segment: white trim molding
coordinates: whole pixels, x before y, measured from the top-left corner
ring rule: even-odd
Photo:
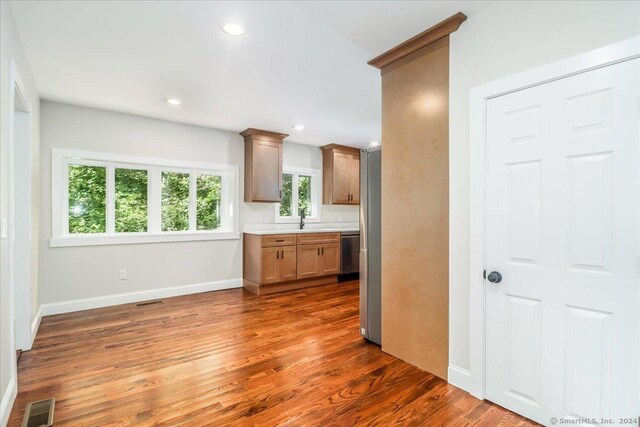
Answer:
[[[42,318],[42,305],[40,305],[32,322],[31,327],[31,342],[30,349],[32,346],[38,331]]]
[[[453,385],[464,390],[468,390],[471,386],[470,382],[471,378],[469,370],[460,367],[456,365],[450,364],[448,368],[448,382]]]
[[[7,425],[11,410],[14,402],[17,396],[17,385],[16,378],[12,377],[2,398],[0,405],[0,426],[5,426]]]
[[[485,398],[485,281],[482,276],[485,265],[485,209],[486,104],[488,100],[514,92],[633,59],[640,58],[640,37],[635,37],[630,39],[518,74],[474,88],[470,90],[470,210],[472,214],[470,220],[470,275],[469,279],[470,323],[470,353],[468,382],[461,379],[462,372],[453,371],[459,386],[480,399]]]
[[[98,152],[52,148],[52,198],[51,202],[52,216],[52,234],[49,247],[83,246],[210,240],[224,240],[239,239],[239,166],[196,162]],[[69,215],[68,173],[69,165],[99,166],[106,169],[106,232],[93,234],[71,234],[68,229]],[[148,211],[147,232],[119,233],[115,231],[115,169],[129,169],[146,170],[148,175],[147,203]],[[161,231],[161,176],[163,172],[173,172],[189,174],[189,231]],[[196,177],[200,175],[215,175],[221,178],[220,228],[214,230],[197,230],[196,217]]]
[[[139,302],[157,299],[214,291],[238,288],[242,288],[242,279],[234,279],[178,286],[154,289],[136,292],[108,295],[97,297],[65,301],[54,303],[42,304],[41,309],[43,316],[53,315],[99,308]]]

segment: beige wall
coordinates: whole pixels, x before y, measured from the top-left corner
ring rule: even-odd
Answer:
[[[493,3],[470,16],[460,29],[451,35],[450,114],[450,300],[450,363],[464,371],[469,368],[469,219],[472,214],[469,209],[469,90],[476,86],[635,36],[640,35],[640,1],[502,1]]]
[[[9,93],[12,82],[9,81],[10,60],[13,58],[26,90],[26,95],[31,103],[31,139],[32,169],[32,212],[31,216],[32,226],[31,234],[34,242],[38,240],[39,210],[38,185],[39,181],[39,99],[36,86],[14,22],[10,4],[4,0],[0,5],[0,195],[0,217],[8,218],[8,181],[9,117],[11,105]],[[15,350],[13,344],[10,340],[12,323],[9,317],[10,298],[9,293],[9,269],[8,239],[1,239],[0,244],[0,400],[8,399],[7,393],[9,384],[16,374],[11,355]],[[37,246],[33,245],[32,257],[31,282],[33,315],[38,304],[37,273]]]
[[[387,66],[382,71],[382,173],[384,177],[382,181],[382,350],[443,378],[447,378],[448,354],[448,100],[449,46],[447,37],[426,46],[413,54]]]
[[[41,203],[42,207],[40,249],[41,302],[45,304],[171,287],[237,279],[242,277],[242,246],[240,240],[227,240],[52,248],[48,246],[51,233],[51,147],[62,148],[236,165],[240,167],[240,180],[243,176],[243,139],[236,133],[118,113],[44,101],[41,105],[42,146],[41,151],[42,192]],[[321,154],[318,148],[285,142],[284,159],[286,165],[321,168]],[[241,226],[251,223],[273,223],[275,218],[274,204],[241,204],[240,220]],[[323,221],[357,221],[357,209],[325,209],[322,210]],[[127,269],[128,280],[119,280],[120,269]]]

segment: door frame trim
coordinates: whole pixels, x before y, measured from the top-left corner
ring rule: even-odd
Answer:
[[[32,245],[31,236],[32,221],[31,214],[31,196],[33,183],[31,179],[32,166],[31,161],[32,154],[31,145],[33,141],[32,129],[33,121],[33,111],[32,104],[14,59],[10,57],[9,81],[10,85],[9,96],[9,136],[7,153],[8,161],[8,190],[7,194],[8,210],[7,220],[8,224],[7,236],[8,240],[9,276],[9,295],[10,303],[9,316],[11,320],[10,345],[13,350],[20,348],[23,352],[30,350],[35,336],[32,332],[32,326],[33,316],[31,304],[33,280],[31,266]],[[26,152],[30,164],[28,170],[19,172],[26,181],[29,188],[27,195],[18,195],[15,190],[16,178],[16,126],[15,119],[17,106],[15,97],[19,97],[25,112],[28,116],[28,136]],[[18,196],[28,198],[26,203],[28,212],[26,220],[26,234],[18,236],[16,228],[16,208]],[[26,279],[28,283],[16,284],[16,271],[19,264],[28,271]],[[15,244],[18,239],[28,250],[24,261],[17,257]],[[20,307],[21,315],[17,319],[16,294],[20,293],[20,302],[28,303],[26,307]],[[11,363],[15,365],[15,351],[12,351],[12,358]],[[26,288],[17,289],[17,286],[26,284]]]
[[[485,245],[486,155],[486,106],[488,100],[511,93],[633,59],[640,58],[640,36],[629,39],[521,73],[470,89],[470,211],[474,213],[470,216],[469,301],[469,368],[467,380],[460,386],[479,399],[485,399],[485,357],[486,353],[485,338],[485,298],[486,280],[482,277],[485,266]]]

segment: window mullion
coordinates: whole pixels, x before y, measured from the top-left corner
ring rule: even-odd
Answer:
[[[320,179],[317,173],[313,173],[311,177],[311,218],[319,218],[320,207],[319,198],[320,197],[319,192],[319,185]]]
[[[63,230],[64,235],[69,235],[69,167],[70,163],[66,158],[64,162],[63,183],[62,181],[63,189],[63,201],[64,199],[63,207],[64,211],[62,212]]]
[[[111,164],[107,164],[107,182],[106,219],[107,224],[106,230],[107,234],[115,234],[115,167]]]
[[[162,185],[161,172],[160,168],[149,168],[148,195],[148,211],[149,229],[151,233],[156,234],[161,232],[161,187]]]
[[[291,191],[292,195],[291,198],[292,208],[291,206],[292,217],[299,217],[300,215],[298,207],[299,203],[298,197],[299,187],[299,177],[297,173],[292,174],[292,187]]]
[[[196,231],[196,186],[197,172],[192,171],[189,176],[189,231]]]

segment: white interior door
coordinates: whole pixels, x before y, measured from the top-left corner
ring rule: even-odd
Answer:
[[[639,367],[640,363],[640,251],[640,131],[639,118],[640,60],[636,59],[548,83],[489,100],[487,104],[486,251],[487,274],[494,270],[502,274],[501,283],[486,283],[486,398],[545,425],[553,424],[552,417],[570,419],[611,419],[614,424],[623,424],[622,418],[640,417]]]

